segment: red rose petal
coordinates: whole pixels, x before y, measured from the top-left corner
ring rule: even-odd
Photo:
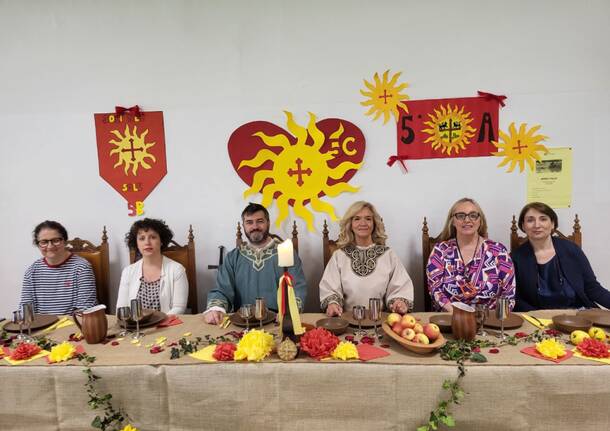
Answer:
[[[111,342],[112,347],[113,346],[116,346],[120,344],[118,341],[115,341]]]
[[[496,348],[493,348],[489,350],[489,353],[496,354],[500,352],[500,350]]]

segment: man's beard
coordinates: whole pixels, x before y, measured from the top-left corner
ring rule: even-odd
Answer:
[[[265,231],[257,230],[252,231],[248,233],[247,231],[245,234],[251,244],[256,245],[260,245],[264,243],[267,239],[269,235],[269,229],[268,227]]]

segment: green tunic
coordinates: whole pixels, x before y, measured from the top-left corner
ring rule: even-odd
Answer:
[[[218,271],[215,288],[208,293],[207,308],[214,306],[222,307],[226,312],[237,311],[242,304],[254,304],[257,297],[264,297],[268,309],[278,311],[277,298],[277,291],[279,280],[283,273],[283,268],[278,267],[277,241],[273,240],[269,245],[261,249],[255,249],[248,244],[244,244],[228,253]],[[293,285],[298,306],[301,312],[306,298],[307,287],[300,259],[294,252],[294,265],[288,269],[293,278]]]

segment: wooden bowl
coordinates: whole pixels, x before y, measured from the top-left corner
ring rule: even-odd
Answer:
[[[385,333],[394,340],[408,350],[418,354],[429,354],[434,352],[444,345],[446,342],[446,340],[441,333],[433,343],[428,344],[424,344],[412,342],[407,340],[395,333],[387,323],[383,321],[382,327]]]
[[[553,316],[552,320],[555,328],[565,333],[570,333],[575,330],[581,330],[587,332],[592,325],[592,321],[588,319],[581,316],[573,315],[562,314],[562,315]]]
[[[346,332],[348,325],[349,327],[349,323],[347,320],[337,317],[331,317],[329,318],[325,318],[321,319],[316,322],[316,327],[321,327],[328,330],[335,335],[340,335]]]

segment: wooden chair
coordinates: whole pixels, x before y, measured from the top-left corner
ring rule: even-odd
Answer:
[[[575,216],[572,234],[566,236],[561,232],[559,230],[555,230],[554,235],[560,238],[568,240],[573,242],[577,245],[582,248],[582,235],[581,230],[580,221],[577,214]],[[519,236],[518,231],[517,223],[515,215],[513,215],[512,218],[510,240],[510,244],[511,252],[527,241],[527,237],[523,237]]]
[[[189,226],[188,241],[186,245],[182,246],[173,240],[170,243],[167,249],[162,252],[163,255],[183,265],[186,271],[189,287],[187,306],[192,314],[198,314],[198,300],[196,278],[195,249],[192,225]],[[130,248],[130,263],[134,263],[141,256],[136,256],[136,250]]]
[[[423,271],[423,283],[424,311],[432,311],[432,304],[431,299],[428,288],[427,272],[426,269],[429,257],[435,245],[439,240],[439,236],[433,237],[430,236],[426,217],[425,216],[423,220],[422,235],[422,249]]]
[[[296,221],[293,222],[292,237],[293,247],[298,256],[298,233]],[[240,221],[238,222],[236,232],[236,247],[241,246],[245,241],[243,240]],[[270,234],[270,236],[282,242],[283,240],[281,237],[275,234]]]
[[[336,240],[329,239],[329,235],[328,226],[326,220],[324,220],[323,229],[323,257],[324,269],[325,269],[332,255],[337,249],[337,244]]]
[[[101,244],[97,246],[87,240],[81,239],[77,237],[66,242],[66,248],[71,252],[85,259],[91,264],[95,276],[97,299],[99,303],[107,306],[106,312],[109,312],[110,293],[109,292],[109,248],[106,228],[104,225],[102,233]]]

